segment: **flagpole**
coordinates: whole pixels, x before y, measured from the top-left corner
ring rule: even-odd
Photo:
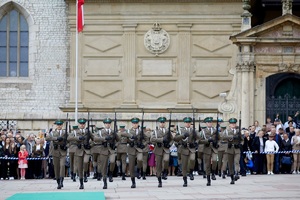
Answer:
[[[76,54],[75,59],[76,57],[75,75],[75,124],[77,123],[78,117],[78,0],[76,0],[76,21],[75,19],[76,23]]]

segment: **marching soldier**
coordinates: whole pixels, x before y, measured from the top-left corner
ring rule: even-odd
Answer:
[[[142,166],[143,158],[143,150],[148,144],[148,138],[145,138],[145,134],[138,128],[139,126],[139,118],[132,118],[131,120],[132,124],[132,128],[128,129],[127,133],[122,133],[121,136],[125,136],[125,137],[129,138],[128,154],[129,162],[129,167],[131,179],[132,183],[131,188],[136,188],[135,175],[135,171],[134,171],[136,159],[137,161],[137,169],[138,177],[140,177],[140,170]]]
[[[65,164],[67,152],[66,139],[67,133],[62,128],[62,126],[64,122],[61,120],[57,120],[55,121],[56,127],[56,129],[51,132],[46,136],[46,140],[48,141],[52,141],[53,149],[52,154],[54,167],[55,177],[57,181],[58,187],[57,185],[57,189],[61,189],[63,186],[63,182],[65,174]]]
[[[101,129],[98,129],[100,130],[94,132],[92,136],[93,140],[93,144],[91,150],[93,161],[93,167],[97,169],[93,172],[97,174],[97,181],[100,181],[102,178],[101,169],[101,165],[100,154],[102,146],[102,142],[96,142],[94,138],[100,135],[97,135],[100,133]]]
[[[101,168],[101,173],[103,177],[103,182],[104,184],[103,189],[107,189],[107,177],[108,159],[110,162],[109,181],[112,182],[112,175],[115,163],[115,149],[114,145],[115,140],[118,140],[118,135],[114,134],[110,127],[111,127],[111,122],[113,121],[109,118],[105,118],[103,121],[105,127],[103,129],[99,130],[97,135],[93,135],[93,139],[98,145],[99,143],[99,157],[100,163],[98,161],[98,167]]]
[[[203,154],[204,148],[204,144],[199,143],[198,146],[197,158],[198,164],[198,174],[204,173],[203,174],[203,178],[208,178],[206,177],[205,166]],[[205,129],[206,127],[207,126],[202,126],[201,129]],[[199,138],[201,138],[201,130],[199,133]],[[203,169],[202,167],[203,165]]]
[[[122,136],[122,133],[126,133],[126,130],[124,125],[120,125],[120,128],[118,132],[118,137],[119,135],[120,140],[117,144],[117,165],[122,176],[122,180],[126,180],[125,176],[126,166],[127,150],[128,138]]]
[[[226,153],[227,153],[228,161],[228,165],[229,171],[231,178],[231,180],[230,184],[235,184],[235,180],[236,182],[239,178],[238,174],[240,157],[240,150],[242,143],[243,140],[242,139],[241,133],[239,133],[239,131],[236,126],[237,119],[236,118],[232,118],[230,119],[229,120],[229,128],[224,131],[223,136],[224,140],[227,140],[228,142],[228,147]],[[235,174],[234,172],[234,168],[236,171],[236,173]]]
[[[185,126],[175,137],[174,140],[181,143],[181,146],[179,147],[179,151],[181,155],[182,170],[183,174],[183,178],[184,182],[183,187],[187,187],[187,171],[188,165],[189,163],[190,171],[189,169],[190,172],[189,177],[190,175],[190,180],[194,180],[193,173],[193,171],[195,163],[195,152],[196,152],[195,148],[197,144],[196,143],[196,142],[199,138],[196,132],[195,134],[191,126],[192,118],[188,117],[186,117],[183,119]]]
[[[228,160],[226,151],[228,147],[228,143],[227,142],[223,137],[224,130],[226,129],[226,125],[223,123],[224,124],[220,124],[221,129],[220,136],[218,152],[218,171],[221,171],[222,175],[223,180],[224,179],[226,178],[227,160]]]
[[[73,182],[76,182],[76,171],[75,158],[74,160],[76,150],[77,148],[77,143],[74,141],[70,142],[69,143],[69,154],[70,164],[71,180],[72,178]],[[78,128],[77,124],[76,126],[73,126],[73,132],[76,132]]]
[[[87,182],[87,176],[88,166],[90,155],[90,144],[89,131],[85,128],[87,119],[81,118],[77,120],[79,124],[79,129],[78,129],[70,134],[67,141],[71,142],[75,141],[77,143],[77,147],[75,153],[75,164],[77,167],[77,172],[79,176],[80,184],[79,190],[80,189],[84,189],[84,187],[83,182]]]
[[[145,147],[143,149],[143,162],[142,160],[143,166],[143,175],[142,173],[143,180],[146,180],[146,173],[148,165],[148,158],[150,149],[149,144],[150,143],[151,131],[147,130],[145,126],[142,128],[144,129],[144,133]],[[140,176],[137,177],[140,178]]]
[[[153,131],[150,141],[155,145],[153,153],[155,154],[156,168],[157,172],[158,184],[159,182],[158,187],[162,187],[162,179],[161,175],[162,175],[164,180],[168,179],[167,178],[169,162],[169,156],[170,152],[169,148],[170,148],[173,137],[170,131],[166,128],[165,127],[166,118],[164,117],[160,117],[156,120],[159,122],[159,128]]]
[[[216,129],[212,127],[212,123],[213,119],[212,117],[208,117],[204,119],[204,123],[205,122],[207,127],[201,131],[201,137],[202,137],[200,141],[202,143],[204,143],[204,147],[203,152],[206,173],[207,179],[207,186],[211,186],[211,179],[216,180],[215,174],[217,165],[218,145],[219,136],[217,136],[217,131]],[[210,177],[211,171],[212,173],[212,177]],[[212,166],[211,168],[211,164],[212,162]]]

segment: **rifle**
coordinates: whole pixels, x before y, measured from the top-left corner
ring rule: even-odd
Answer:
[[[90,124],[89,112],[88,111],[88,115],[87,130],[87,136],[85,141],[86,143],[84,145],[85,150],[86,149],[90,149],[91,148],[89,142],[91,137],[90,132],[90,128],[89,130]]]
[[[63,144],[64,148],[63,146],[64,150],[67,150],[67,144],[68,130],[68,114],[67,112],[66,125],[65,129],[65,133],[64,137],[65,135],[64,140],[64,146]]]
[[[171,119],[172,111],[170,111],[169,125],[168,129],[167,138],[167,143],[164,144],[165,148],[170,148],[170,145],[169,145],[171,138],[171,126],[172,120]]]
[[[198,127],[199,133],[202,129],[201,128],[201,121],[199,116],[199,123]]]
[[[195,111],[193,108],[193,137],[195,141],[197,137],[196,136],[195,120]]]
[[[111,145],[111,148],[114,149],[115,148],[115,144],[114,144],[117,137],[118,128],[117,127],[117,116],[115,111],[114,125],[113,137]]]
[[[140,142],[139,147],[140,145],[140,148],[144,149],[141,147],[145,146],[143,145],[144,133],[144,111],[142,111],[142,116],[141,129]]]
[[[240,110],[239,123],[239,128],[238,137],[239,137],[238,140],[239,145],[241,142],[241,112]]]
[[[216,131],[215,144],[214,143],[216,149],[217,148],[218,148],[219,132],[219,113],[217,113],[217,120]]]

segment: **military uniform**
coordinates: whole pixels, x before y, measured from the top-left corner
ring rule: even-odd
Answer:
[[[77,143],[76,141],[72,141],[68,143],[69,156],[70,164],[71,180],[72,178],[73,182],[76,182],[76,174],[77,168],[76,170],[77,166],[75,164],[75,159],[74,161],[75,154],[77,147]],[[75,134],[76,130],[77,132],[78,126],[73,126],[73,131]]]
[[[71,142],[75,142],[77,143],[77,147],[75,153],[75,162],[74,162],[77,167],[77,172],[79,176],[80,182],[80,188],[78,189],[84,189],[83,182],[87,182],[87,177],[88,165],[91,152],[90,151],[91,145],[90,147],[90,142],[88,132],[89,132],[85,127],[86,119],[80,118],[82,119],[78,119],[79,127],[80,128],[68,135],[68,140],[71,144]]]
[[[228,147],[228,143],[223,137],[224,129],[225,131],[226,127],[224,124],[220,124],[221,128],[219,144],[218,153],[218,171],[222,173],[222,178],[225,179],[226,177],[226,172],[228,159],[227,154],[226,152]]]
[[[122,180],[126,180],[125,175],[126,167],[127,163],[126,165],[127,152],[128,138],[126,137],[121,136],[122,133],[126,133],[126,130],[124,125],[120,126],[120,130],[118,131],[119,141],[117,144],[117,164],[119,168],[119,172],[120,172],[122,176]],[[120,169],[121,167],[122,165],[122,169]]]
[[[159,182],[158,187],[162,187],[162,178],[161,176],[163,171],[163,179],[166,180],[167,178],[169,162],[170,151],[169,149],[172,143],[173,137],[171,133],[168,129],[164,127],[165,125],[166,118],[165,117],[161,117],[156,120],[160,122],[160,126],[158,129],[154,130],[151,136],[150,142],[155,146],[153,152],[155,155],[156,166],[156,170],[158,181]]]
[[[142,167],[143,169],[142,174],[143,180],[146,180],[146,173],[148,165],[148,160],[150,148],[149,145],[150,143],[151,131],[147,131],[146,128],[147,127],[143,127],[144,131],[144,139],[145,147],[143,149],[143,159],[142,164],[143,162],[143,167]]]
[[[204,144],[201,144],[198,140],[198,149],[197,153],[198,169],[198,174],[201,174],[202,171],[203,174],[203,178],[206,178],[205,166],[203,154],[204,148]],[[201,138],[201,132],[200,130],[199,135],[198,137]],[[205,126],[200,127],[203,129],[207,127],[206,126],[204,127]],[[202,167],[203,165],[203,169]]]
[[[137,161],[137,168],[138,178],[140,178],[140,171],[143,165],[143,150],[148,144],[149,138],[144,134],[142,139],[141,130],[138,128],[139,118],[132,118],[131,121],[133,125],[132,129],[128,129],[126,133],[123,133],[120,135],[129,138],[129,144],[127,152],[128,153],[130,174],[132,183],[131,188],[136,188],[135,177],[135,171],[134,171],[136,159]]]
[[[197,132],[194,136],[193,130],[194,129],[190,127],[190,122],[191,124],[192,120],[190,117],[186,117],[182,120],[185,122],[186,126],[185,128],[181,129],[181,131],[175,136],[174,141],[178,142],[180,145],[178,149],[178,152],[180,152],[181,158],[183,177],[184,182],[183,187],[187,187],[187,171],[188,165],[189,163],[190,171],[189,169],[190,175],[190,180],[194,180],[193,173],[195,162],[195,158],[196,146],[197,146],[196,142],[199,138],[199,134],[198,136]]]
[[[57,125],[57,129],[54,130],[49,133],[46,137],[46,141],[52,141],[52,147],[53,145],[52,153],[54,169],[55,177],[57,181],[58,187],[57,185],[57,189],[61,189],[63,186],[63,182],[65,174],[65,162],[67,154],[67,144],[66,137],[67,139],[67,134],[65,130],[62,130],[62,126],[64,122],[61,120],[56,120],[55,123]]]
[[[204,119],[204,122],[206,122],[207,127],[201,131],[201,138],[200,143],[204,143],[204,150],[203,148],[204,157],[205,169],[207,177],[207,186],[211,186],[211,179],[209,178],[212,178],[212,180],[216,180],[215,174],[217,165],[218,145],[219,136],[217,136],[217,131],[214,127],[213,129],[211,122],[212,124],[213,119],[212,117],[208,117]],[[210,177],[211,172],[212,172],[212,177]],[[212,162],[212,167],[211,165]]]
[[[238,176],[239,166],[240,156],[243,139],[238,129],[236,129],[235,125],[238,119],[232,118],[228,120],[230,121],[229,122],[231,126],[231,127],[227,129],[223,132],[223,139],[227,141],[228,143],[228,147],[226,151],[228,158],[228,165],[229,171],[231,178],[231,184],[235,184],[233,183],[240,177]],[[234,177],[234,168],[236,172],[235,175]]]

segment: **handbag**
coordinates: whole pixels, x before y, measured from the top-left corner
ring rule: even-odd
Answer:
[[[281,163],[287,165],[291,165],[292,164],[291,157],[289,156],[283,156],[281,160]]]

